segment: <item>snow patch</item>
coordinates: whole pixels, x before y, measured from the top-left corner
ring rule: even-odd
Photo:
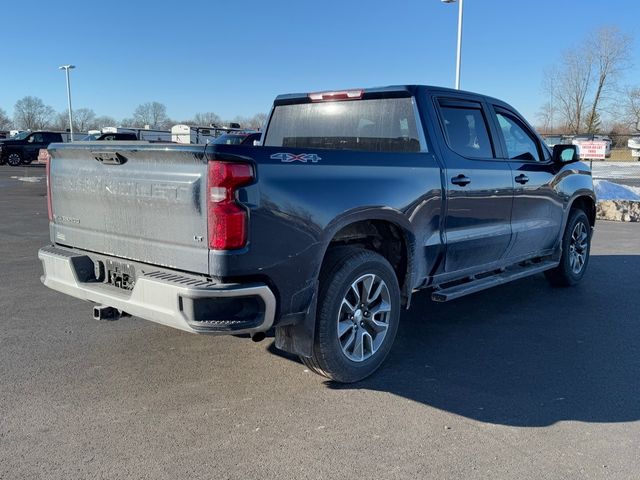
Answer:
[[[613,200],[640,201],[640,187],[634,187],[615,183],[604,180],[594,180],[594,186],[598,202],[602,201]]]
[[[9,178],[15,179],[19,181],[31,183],[38,183],[43,179],[46,177],[42,176],[22,177],[16,176],[12,176]]]

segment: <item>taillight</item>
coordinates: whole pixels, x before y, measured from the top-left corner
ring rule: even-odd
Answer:
[[[252,167],[248,164],[212,161],[208,163],[208,240],[210,249],[223,250],[237,249],[244,247],[247,241],[247,210],[237,203],[236,196],[236,191],[239,187],[249,184],[254,179]]]
[[[355,100],[363,98],[364,91],[360,89],[357,90],[335,91],[316,92],[308,94],[309,99],[313,102],[329,101],[348,100]]]
[[[46,171],[47,193],[47,197],[48,219],[51,222],[53,219],[52,203],[51,184],[51,176],[50,172],[51,160],[51,156],[49,155],[46,162]]]

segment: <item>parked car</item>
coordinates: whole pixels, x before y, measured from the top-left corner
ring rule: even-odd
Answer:
[[[85,141],[134,141],[138,140],[138,136],[133,132],[118,132],[114,133],[104,133],[92,134],[88,135],[81,140]]]
[[[221,126],[213,124],[209,126],[197,126],[181,124],[174,125],[171,129],[172,139],[173,142],[183,144],[207,144],[226,134],[235,134],[244,135],[251,131],[241,128],[240,124],[236,123],[232,123],[228,126]]]
[[[22,132],[10,138],[0,141],[0,163],[7,163],[12,166],[18,166],[22,164],[28,164],[37,159],[40,148],[46,148],[52,143],[57,143],[69,141],[69,134],[66,132],[42,131],[35,131],[33,132]]]
[[[218,137],[213,141],[214,144],[223,145],[254,145],[254,141],[259,141],[261,136],[261,132],[243,132],[241,133],[225,134]]]
[[[93,303],[93,318],[110,321],[128,314],[193,333],[214,334],[249,334],[256,342],[275,327],[275,347],[296,354],[313,371],[340,382],[355,382],[373,373],[391,350],[403,307],[408,309],[414,290],[428,288],[434,301],[443,302],[543,271],[553,285],[579,284],[587,270],[595,212],[595,197],[589,165],[578,161],[575,145],[556,145],[551,151],[521,115],[507,103],[482,95],[437,87],[395,86],[357,90],[277,96],[260,146],[213,144],[198,146],[113,143],[104,153],[89,145],[53,145],[48,173],[48,207],[51,244],[38,251],[45,272],[41,279],[47,287]]]

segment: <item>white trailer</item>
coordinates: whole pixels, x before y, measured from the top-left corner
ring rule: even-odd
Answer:
[[[171,129],[171,138],[173,142],[183,144],[206,144],[216,138],[215,129],[208,127],[193,126],[182,124],[176,124]]]

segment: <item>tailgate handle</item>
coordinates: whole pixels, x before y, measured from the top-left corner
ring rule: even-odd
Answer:
[[[127,158],[117,152],[93,152],[95,160],[99,162],[104,164],[115,165],[121,165],[127,162]]]

